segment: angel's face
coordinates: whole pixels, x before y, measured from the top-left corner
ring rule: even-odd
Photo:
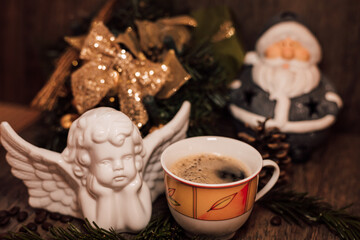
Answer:
[[[105,187],[114,189],[121,189],[131,182],[136,176],[137,170],[135,165],[135,161],[134,146],[131,138],[129,137],[125,139],[125,140],[122,146],[118,147],[113,145],[108,141],[98,144],[94,143],[92,147],[89,152],[91,160],[90,170],[97,180],[99,184]]]

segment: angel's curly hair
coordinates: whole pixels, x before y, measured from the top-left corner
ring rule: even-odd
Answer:
[[[139,173],[143,167],[142,160],[145,155],[145,151],[143,147],[142,137],[138,129],[126,115],[121,112],[109,107],[103,107],[90,110],[85,113],[72,124],[68,136],[67,146],[62,155],[67,162],[75,162],[73,169],[75,176],[81,179],[82,184],[86,185],[86,179],[89,172],[89,168],[91,161],[90,156],[88,151],[94,143],[99,144],[108,141],[114,146],[121,147],[127,137],[131,137],[134,144],[135,164]]]

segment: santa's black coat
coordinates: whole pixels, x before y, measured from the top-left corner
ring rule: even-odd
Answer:
[[[335,102],[331,102],[325,99],[325,94],[328,92],[335,92],[334,88],[326,78],[322,75],[317,87],[308,93],[291,99],[291,103],[289,115],[289,121],[298,121],[319,119],[329,114],[337,116],[339,108]],[[232,89],[230,95],[230,102],[238,107],[265,117],[272,118],[274,117],[274,111],[276,100],[270,100],[267,92],[254,83],[252,76],[252,66],[245,66],[241,72],[239,79],[242,82],[240,88]],[[288,140],[291,145],[291,154],[294,161],[306,161],[311,150],[321,143],[326,134],[326,129],[324,130],[300,134],[288,134]],[[244,128],[244,124],[238,120],[235,121],[239,131],[246,131]]]

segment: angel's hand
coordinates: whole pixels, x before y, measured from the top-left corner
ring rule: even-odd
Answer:
[[[124,189],[124,191],[130,193],[130,194],[134,194],[138,192],[141,187],[142,187],[143,181],[140,175],[141,174],[137,174],[133,181],[128,184]]]
[[[106,187],[100,184],[97,179],[93,174],[89,174],[89,175],[87,178],[87,189],[90,194],[97,198],[99,197],[103,197],[111,195],[113,193],[113,189]]]

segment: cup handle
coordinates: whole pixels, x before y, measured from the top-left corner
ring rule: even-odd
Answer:
[[[258,200],[266,194],[276,183],[278,179],[280,174],[280,170],[279,167],[274,161],[270,160],[266,159],[268,160],[263,160],[263,167],[268,166],[270,166],[274,168],[274,170],[272,176],[268,182],[257,194],[255,200],[256,201]]]

